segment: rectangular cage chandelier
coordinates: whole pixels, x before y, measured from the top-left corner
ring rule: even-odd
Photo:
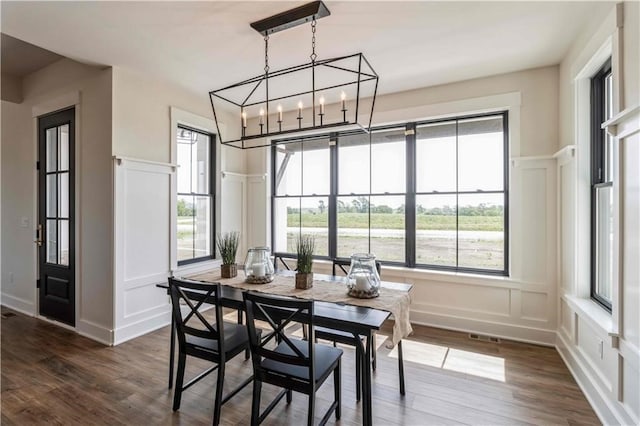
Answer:
[[[288,140],[336,132],[355,131],[368,132],[371,126],[379,77],[361,52],[329,59],[317,59],[315,46],[316,20],[331,14],[322,1],[315,1],[250,24],[257,31],[263,35],[265,44],[265,59],[264,74],[209,92],[210,99],[219,139],[222,144],[244,149],[274,145],[276,139],[284,138]],[[303,24],[311,22],[311,62],[274,71],[270,70],[268,51],[270,34]],[[219,120],[224,111],[231,114],[230,122],[222,129]]]

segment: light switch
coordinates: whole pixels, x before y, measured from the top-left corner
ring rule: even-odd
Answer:
[[[24,228],[28,228],[29,224],[29,218],[24,216],[20,218],[20,227]]]

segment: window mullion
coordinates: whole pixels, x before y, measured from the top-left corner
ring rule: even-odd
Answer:
[[[416,262],[416,234],[417,230],[416,221],[416,127],[415,123],[407,123],[405,131],[406,155],[406,183],[405,206],[405,262],[407,267],[415,268]]]

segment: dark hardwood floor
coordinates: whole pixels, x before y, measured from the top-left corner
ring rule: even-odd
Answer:
[[[56,424],[72,425],[163,424],[205,425],[211,423],[215,373],[185,392],[180,411],[171,412],[172,394],[167,388],[168,327],[114,347],[107,347],[51,324],[18,313],[1,319],[1,425]],[[415,334],[404,342],[407,393],[404,398],[398,393],[396,352],[384,347],[385,335],[378,336],[378,368],[373,381],[373,405],[374,423],[382,425],[438,425],[442,424],[515,425],[523,424],[558,425],[600,424],[596,416],[557,353],[555,349],[506,341],[492,343],[470,340],[466,334],[416,325]],[[355,400],[354,351],[346,346],[343,361],[343,396],[342,425],[361,424],[361,407]],[[282,401],[264,422],[268,425],[303,424],[306,418],[306,397],[296,393],[290,406]],[[251,391],[249,386],[223,406],[221,423],[226,425],[249,424]],[[227,364],[227,382],[224,389],[231,389],[251,373],[251,363],[240,356]],[[319,392],[316,414],[321,416],[332,400],[332,383],[329,379]],[[266,384],[263,388],[263,408],[278,391]],[[187,376],[206,364],[189,358]],[[14,313],[3,307],[3,314]]]

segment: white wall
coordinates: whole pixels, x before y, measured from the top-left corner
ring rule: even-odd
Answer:
[[[508,110],[510,123],[510,204],[511,264],[509,277],[488,277],[390,267],[383,268],[383,279],[414,284],[411,320],[420,323],[552,345],[555,341],[556,319],[556,199],[555,195],[556,162],[553,157],[558,145],[558,67],[546,67],[382,96],[376,100],[375,123],[379,124],[489,111]],[[270,173],[267,149],[247,150],[247,171],[252,174]],[[268,230],[269,204],[267,197],[267,202],[249,209],[249,221],[260,223]],[[269,232],[264,232],[266,243],[270,242]],[[264,191],[270,190],[265,182]]]
[[[640,73],[639,2],[625,2],[621,9],[612,4],[607,17],[597,17],[572,47],[560,67],[561,145],[567,147],[562,153],[558,169],[559,228],[558,242],[561,252],[561,266],[559,272],[559,303],[558,350],[604,424],[640,424],[640,173],[640,112],[638,108]],[[612,314],[608,313],[589,298],[590,281],[589,200],[589,78],[611,53],[613,66],[616,122],[606,129],[615,136],[615,150],[620,173],[614,181],[614,227],[618,227],[616,234],[618,259],[614,281]]]
[[[2,101],[2,272],[2,304],[33,315],[37,314],[37,294],[35,286],[37,267],[36,249],[33,242],[37,223],[36,200],[37,193],[35,163],[37,159],[36,139],[37,116],[76,104],[76,327],[79,332],[108,343],[112,326],[111,265],[112,242],[111,221],[112,216],[110,155],[111,151],[111,70],[95,68],[64,59],[25,77],[22,83],[23,101],[20,105]],[[27,218],[28,224],[26,228],[20,226],[22,218]],[[13,283],[10,283],[9,273],[13,273]]]

